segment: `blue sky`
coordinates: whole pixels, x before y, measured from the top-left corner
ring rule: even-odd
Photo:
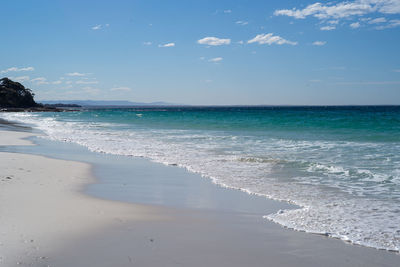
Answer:
[[[0,77],[9,77],[34,90],[37,100],[66,99],[129,100],[142,102],[163,101],[186,104],[262,104],[273,105],[400,104],[400,0],[306,1],[292,1],[200,0],[85,1],[27,1],[3,0],[0,21],[2,36],[0,44]]]

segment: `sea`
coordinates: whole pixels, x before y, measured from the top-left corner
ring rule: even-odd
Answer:
[[[177,166],[202,175],[219,185],[298,205],[299,209],[281,210],[273,214],[265,214],[264,218],[292,229],[338,238],[355,244],[398,252],[400,248],[400,106],[377,106],[279,107],[275,106],[259,107],[147,107],[86,109],[81,111],[50,113],[0,113],[1,118],[28,124],[45,133],[44,138],[79,144],[95,152],[146,158],[159,163]]]

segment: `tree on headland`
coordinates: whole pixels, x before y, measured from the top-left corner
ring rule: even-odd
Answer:
[[[0,81],[0,107],[7,108],[24,108],[37,107],[41,104],[37,104],[34,100],[34,94],[29,88],[25,88],[22,84],[13,81],[7,78],[2,78]]]

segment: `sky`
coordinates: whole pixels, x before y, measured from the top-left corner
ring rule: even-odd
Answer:
[[[268,1],[230,0],[140,0],[120,1],[2,0],[1,5],[0,27],[2,35],[0,42],[0,77],[8,77],[21,83],[34,91],[37,100],[128,100],[138,102],[163,101],[178,104],[203,105],[327,105],[400,104],[400,0],[364,0],[330,1],[301,0],[297,1],[275,0]]]

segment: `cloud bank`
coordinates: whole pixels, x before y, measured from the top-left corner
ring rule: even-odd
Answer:
[[[160,44],[159,47],[174,47],[175,45],[175,43],[171,42],[172,43]]]
[[[16,67],[10,67],[10,68],[0,71],[0,73],[5,74],[3,73],[14,72],[29,71],[34,71],[34,67],[24,67],[20,68]]]
[[[275,35],[272,34],[274,33],[270,33],[266,34],[259,34],[255,37],[254,38],[247,41],[247,43],[251,43],[266,44],[270,45],[274,44],[281,45],[285,44],[292,45],[296,45],[299,43],[291,41],[290,41],[283,38],[279,36]]]
[[[76,77],[81,77],[86,76],[86,74],[77,72],[74,72],[70,73],[66,73],[67,76]]]
[[[197,43],[207,45],[213,46],[228,45],[231,43],[231,39],[223,39],[215,37],[206,37],[197,41]]]
[[[326,41],[316,41],[312,43],[314,44],[312,45],[317,46],[322,46],[326,44]]]
[[[346,18],[352,16],[360,16],[375,12],[379,13],[388,14],[400,14],[400,1],[396,0],[357,0],[351,2],[347,1],[336,3],[328,2],[327,4],[318,2],[309,5],[303,9],[286,9],[276,10],[274,13],[275,16],[288,16],[293,17],[297,19],[304,19],[309,16],[315,17],[319,19],[335,19]]]
[[[217,58],[213,58],[209,59],[209,62],[213,62],[216,63],[221,61],[224,59],[221,57],[215,57]]]
[[[308,17],[313,17],[323,21],[329,24],[333,24],[330,22],[336,22],[337,25],[339,20],[344,19],[348,20],[357,17],[363,17],[359,20],[369,22],[366,24],[384,24],[374,27],[374,28],[379,30],[396,27],[400,26],[399,20],[394,19],[389,20],[381,15],[393,15],[400,14],[400,0],[356,0],[354,1],[328,2],[326,3],[317,2],[309,5],[304,8],[281,9],[275,10],[274,15],[277,16],[285,16],[292,17],[296,19],[305,19]],[[361,26],[360,22],[353,22],[349,24],[351,28],[355,29]],[[334,30],[333,26],[326,26],[319,28],[322,30]],[[373,19],[365,16],[377,15],[375,14],[380,14],[381,16]]]

